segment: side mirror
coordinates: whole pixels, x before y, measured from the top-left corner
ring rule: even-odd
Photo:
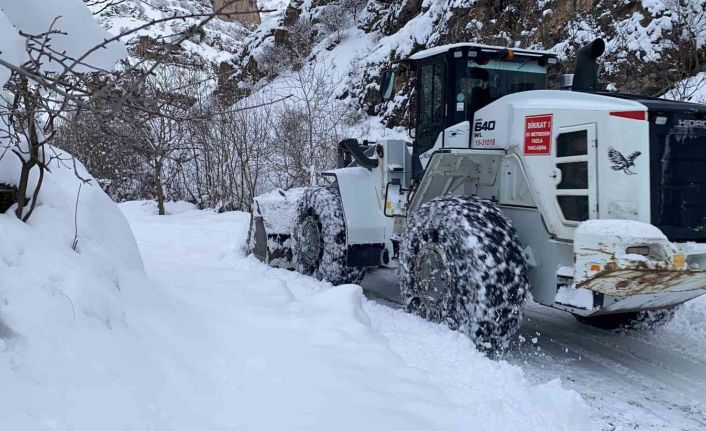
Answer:
[[[379,90],[380,98],[384,101],[389,101],[392,97],[395,80],[395,73],[389,70],[385,70],[382,75],[380,86],[380,92]]]

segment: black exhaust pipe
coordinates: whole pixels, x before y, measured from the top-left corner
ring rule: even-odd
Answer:
[[[596,61],[605,51],[605,43],[603,39],[599,38],[579,49],[577,54],[575,72],[573,79],[572,90],[575,91],[590,92],[598,90],[598,65]]]

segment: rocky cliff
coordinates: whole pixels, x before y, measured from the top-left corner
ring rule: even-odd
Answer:
[[[496,45],[550,50],[558,54],[562,62],[555,75],[572,71],[576,49],[597,37],[607,40],[607,48],[601,64],[601,81],[608,89],[659,96],[671,90],[687,99],[691,90],[678,88],[686,79],[703,71],[706,63],[706,0],[446,0],[292,0],[277,22],[260,28],[247,37],[233,62],[232,82],[237,82],[239,88],[255,88],[276,77],[284,67],[296,67],[327,58],[345,66],[344,78],[346,82],[338,96],[360,111],[381,116],[391,125],[404,123],[404,112],[410,91],[403,78],[399,85],[400,96],[391,104],[383,105],[377,97],[377,83],[381,70],[419,50],[443,44],[468,41]]]

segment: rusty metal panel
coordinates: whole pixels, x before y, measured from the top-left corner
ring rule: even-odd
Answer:
[[[577,286],[616,297],[625,297],[639,294],[699,290],[706,292],[706,272],[701,271],[697,272],[693,271],[653,269],[618,269],[604,271]]]

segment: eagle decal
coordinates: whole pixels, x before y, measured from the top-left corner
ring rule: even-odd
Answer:
[[[642,152],[636,151],[626,157],[619,151],[612,147],[610,147],[609,150],[608,155],[612,165],[612,169],[618,171],[622,171],[629,175],[634,175],[638,173],[631,171],[631,168],[635,166],[635,161],[641,154]]]

